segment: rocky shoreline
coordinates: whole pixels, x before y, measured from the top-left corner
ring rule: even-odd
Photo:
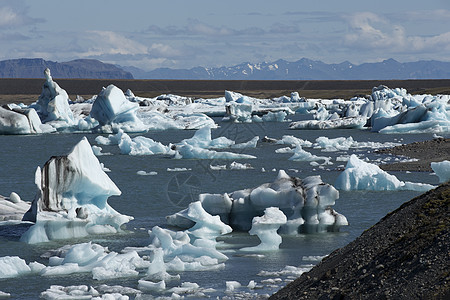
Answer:
[[[309,272],[304,274],[271,297],[272,300],[281,299],[450,299],[450,183],[448,182],[432,190],[405,203],[398,209],[390,213],[352,242],[346,246],[333,252]]]
[[[450,160],[450,138],[436,138],[431,140],[411,143],[398,146],[391,148],[381,149],[376,151],[377,153],[390,154],[418,159],[417,161],[388,164],[380,164],[380,168],[386,171],[415,171],[432,172],[430,164],[432,162],[439,162],[445,160]]]

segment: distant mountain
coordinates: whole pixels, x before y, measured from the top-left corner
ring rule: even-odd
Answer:
[[[111,64],[107,64],[97,60],[89,59],[79,59],[66,62],[60,62],[47,61],[41,58],[29,59],[22,58],[24,59],[16,59],[0,61],[0,78],[44,78],[44,72],[45,68],[50,68],[52,76],[55,78],[77,78],[100,79],[133,79],[133,75],[129,72],[125,71],[117,66]]]
[[[401,63],[393,59],[389,59],[376,63],[366,63],[358,65],[353,64],[347,61],[337,64],[328,64],[303,58],[294,62],[290,62],[283,60],[278,60],[274,62],[267,62],[254,64],[246,62],[232,67],[223,67],[213,68],[197,67],[189,69],[180,69],[160,68],[146,72],[140,69],[133,67],[122,67],[126,70],[130,72],[138,79],[178,79],[245,80],[365,80],[414,79],[450,79],[450,62],[432,61],[422,61]]]

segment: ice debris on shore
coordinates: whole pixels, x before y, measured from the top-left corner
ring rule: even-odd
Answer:
[[[114,210],[106,201],[111,196],[117,196],[122,193],[119,189],[103,170],[102,166],[94,154],[85,136],[71,151],[67,156],[55,156],[46,162],[42,170],[38,167],[35,174],[35,180],[38,190],[30,208],[23,218],[24,221],[36,222],[22,235],[21,240],[28,243],[35,243],[44,242],[55,239],[63,239],[86,236],[90,234],[113,233],[121,231],[121,226],[134,218],[123,215]]]
[[[289,176],[284,171],[280,171],[274,183],[267,183],[255,188],[251,188],[223,194],[203,194],[199,196],[201,204],[206,211],[213,215],[219,215],[223,222],[230,225],[234,229],[248,231],[252,226],[252,218],[263,215],[266,208],[271,207],[278,207],[287,217],[287,222],[280,229],[282,233],[294,234],[301,232],[315,232],[338,231],[341,226],[348,225],[346,218],[332,209],[331,207],[339,196],[339,192],[332,186],[323,182],[319,176],[311,176],[304,179]],[[186,209],[167,217],[167,221],[171,225],[186,228],[191,226]]]
[[[360,159],[354,154],[351,154],[344,171],[338,176],[335,183],[335,187],[342,190],[377,190],[381,191],[392,190],[404,190],[427,191],[436,187],[428,184],[407,182],[401,181],[395,176],[384,171],[376,165],[364,161]]]

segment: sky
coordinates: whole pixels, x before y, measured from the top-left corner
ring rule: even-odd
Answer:
[[[404,62],[423,60],[435,60],[450,61],[450,1],[446,0],[379,0],[375,1],[349,0],[283,0],[273,1],[251,0],[127,0],[0,0],[0,60],[19,58],[40,58],[60,62],[83,58],[99,59],[104,62],[150,70],[161,67],[178,68],[233,66],[245,62],[256,63],[280,60],[295,61],[305,58],[331,63],[340,63],[346,61],[356,64],[367,62],[376,62],[391,58]]]

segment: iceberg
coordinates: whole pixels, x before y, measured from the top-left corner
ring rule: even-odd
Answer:
[[[261,242],[259,245],[252,247],[246,247],[239,249],[242,251],[248,251],[252,252],[257,251],[271,251],[279,249],[279,245],[281,244],[282,240],[281,236],[277,232],[281,225],[286,225],[287,219],[283,212],[276,207],[269,207],[264,210],[264,215],[260,217],[254,217],[252,221],[252,227],[248,234],[257,235]]]
[[[4,197],[0,195],[0,222],[7,221],[21,221],[24,215],[30,208],[30,203],[21,200],[20,196],[16,193],[12,192],[9,197]]]
[[[29,107],[36,109],[43,123],[48,123],[57,129],[61,128],[62,129],[75,125],[74,117],[69,105],[70,100],[67,93],[64,89],[60,88],[58,84],[54,82],[51,76],[50,69],[46,68],[44,72],[46,80],[42,88],[42,92],[37,101],[37,102]]]
[[[450,180],[450,161],[446,160],[439,162],[431,162],[431,167],[436,174],[439,178],[439,182],[442,183],[446,182]]]
[[[89,116],[99,122],[98,130],[105,132],[117,131],[119,128],[126,132],[141,132],[145,131],[149,128],[141,121],[137,115],[137,111],[139,108],[139,103],[130,102],[125,96],[121,89],[111,84],[108,87],[103,89],[97,96],[93,104]]]
[[[427,191],[436,187],[428,184],[407,182],[400,181],[397,177],[382,170],[376,165],[362,161],[355,154],[351,154],[344,171],[340,174],[336,180],[335,185],[336,188],[347,191],[352,190],[404,190]]]
[[[294,234],[301,232],[315,232],[338,231],[341,226],[348,225],[346,217],[334,211],[331,207],[339,196],[339,192],[332,186],[323,182],[319,176],[310,176],[302,180],[296,177],[292,177],[280,170],[276,179],[273,183],[267,183],[255,188],[240,190],[222,195],[218,194],[201,194],[199,198],[202,206],[208,213],[219,216],[223,222],[229,225],[235,230],[242,230],[247,231],[251,229],[253,217],[263,216],[265,208],[272,207],[278,208],[287,216],[287,222],[279,229],[285,233]],[[185,228],[192,226],[186,209],[167,217],[167,221],[171,225]]]
[[[24,216],[22,220],[36,222],[22,235],[21,240],[28,243],[37,243],[57,239],[65,239],[84,236],[89,234],[114,233],[121,231],[121,226],[134,218],[122,215],[113,209],[107,202],[108,197],[120,195],[122,193],[104,171],[85,136],[72,150],[67,156],[52,157],[44,166],[42,172],[39,166],[36,171],[35,180],[38,190],[30,208]]]
[[[226,91],[225,95],[227,102],[225,107],[226,111],[226,115],[231,121],[238,122],[248,123],[252,121],[252,117],[253,105],[252,101],[246,96],[242,96],[237,99],[233,99],[233,97],[228,97],[227,96],[230,92]],[[229,98],[232,100],[228,102]]]
[[[23,108],[10,104],[0,107],[0,134],[29,134],[44,133],[53,132],[56,130],[52,127],[43,125],[37,113],[33,108]]]

